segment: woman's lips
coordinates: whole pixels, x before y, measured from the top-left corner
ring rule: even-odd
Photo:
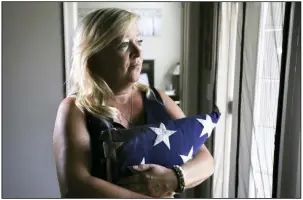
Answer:
[[[130,67],[132,68],[136,68],[141,66],[143,64],[139,63],[135,63],[137,64],[131,64]]]
[[[143,61],[142,59],[136,59],[134,60],[132,61],[134,62],[130,62],[130,67],[137,67],[142,65]]]

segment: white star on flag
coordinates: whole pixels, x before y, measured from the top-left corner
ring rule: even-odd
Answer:
[[[217,125],[213,123],[211,117],[208,115],[206,115],[206,119],[205,120],[203,119],[196,119],[201,123],[199,124],[203,125],[203,129],[200,136],[201,137],[207,133],[209,138],[211,134],[213,129],[213,128]]]
[[[145,164],[145,159],[144,156],[140,164]]]
[[[162,123],[161,123],[159,128],[149,127],[156,135],[157,133],[157,137],[153,146],[155,146],[161,142],[163,141],[170,150],[170,146],[169,137],[177,131],[167,130],[164,124]]]
[[[191,159],[192,159],[193,155],[193,147],[192,147],[189,152],[187,156],[184,155],[180,155],[181,159],[182,157],[183,163],[185,163]]]

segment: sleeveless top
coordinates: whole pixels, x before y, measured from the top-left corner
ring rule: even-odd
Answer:
[[[110,121],[111,127],[107,127],[106,123],[87,112],[86,113],[86,123],[88,131],[90,136],[91,146],[91,175],[102,179],[107,180],[107,177],[104,177],[106,173],[106,164],[104,161],[104,151],[102,146],[99,141],[99,136],[101,132],[110,128],[117,128],[122,129],[126,128],[122,125],[113,121],[113,120]],[[144,118],[144,124],[153,124],[163,122],[170,120],[170,118],[167,112],[162,99],[158,92],[155,88],[151,88],[152,94],[147,96],[146,92],[141,92],[143,100]]]

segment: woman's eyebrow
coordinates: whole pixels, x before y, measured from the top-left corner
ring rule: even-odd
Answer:
[[[120,37],[115,38],[112,42],[112,43],[119,44],[122,42],[125,37],[120,36]]]

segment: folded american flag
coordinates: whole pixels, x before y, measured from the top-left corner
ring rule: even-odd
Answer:
[[[104,155],[107,168],[107,172],[106,176],[108,181],[115,182],[124,177],[131,175],[133,173],[129,169],[130,166],[149,163],[161,165],[170,168],[174,165],[181,165],[191,159],[205,142],[211,134],[214,128],[217,124],[220,117],[220,112],[213,112],[209,114],[203,114],[192,117],[187,117],[176,120],[172,120],[162,123],[136,127],[128,129],[112,129],[102,132],[100,136],[100,140],[103,146],[104,151]]]

